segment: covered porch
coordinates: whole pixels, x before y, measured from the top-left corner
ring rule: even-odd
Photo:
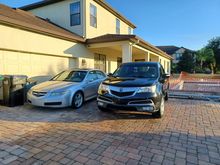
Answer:
[[[164,68],[164,69],[166,73],[170,73],[170,69],[171,57],[157,48],[153,46],[139,38],[133,35],[107,35],[99,37],[87,41],[87,45],[88,49],[94,53],[95,67],[96,68],[101,69],[106,72],[110,73],[114,72],[121,63],[130,62],[138,62],[143,61],[150,62],[160,62]]]

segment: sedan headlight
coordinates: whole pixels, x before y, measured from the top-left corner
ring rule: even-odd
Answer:
[[[59,91],[57,92],[52,92],[51,91],[50,96],[62,96],[66,94],[67,93],[69,92],[67,91]]]
[[[98,93],[99,94],[104,94],[109,92],[109,86],[107,85],[102,84],[99,86]]]
[[[137,90],[137,93],[152,93],[156,92],[156,85],[152,85],[154,86],[146,87],[142,87]]]

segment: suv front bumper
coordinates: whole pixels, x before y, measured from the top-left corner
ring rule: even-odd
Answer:
[[[155,93],[143,93],[139,94],[134,95],[136,96],[122,97],[117,97],[110,94],[100,95],[98,96],[97,100],[98,106],[103,108],[117,110],[128,110],[135,111],[148,112],[152,113],[158,111],[160,103],[161,98],[160,95],[159,95]]]

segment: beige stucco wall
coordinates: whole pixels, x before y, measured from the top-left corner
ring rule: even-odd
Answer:
[[[86,38],[91,38],[95,37],[109,33],[110,34],[115,34],[116,32],[116,18],[118,17],[114,16],[114,15],[92,0],[86,0]],[[97,7],[97,28],[90,26],[90,3]],[[121,34],[128,34],[128,29],[129,25],[128,25],[122,21],[120,21]],[[132,30],[133,32],[133,29]]]
[[[39,55],[28,53],[24,53],[8,51],[0,51],[0,74],[11,74],[26,75],[30,77],[33,76],[52,75],[52,76],[66,69],[73,67],[76,65],[76,59],[72,58],[62,57],[56,57],[43,55]]]
[[[48,18],[53,22],[64,28],[65,28],[81,36],[84,36],[84,28],[83,30],[84,24],[84,4],[85,0],[66,0],[67,1],[63,1],[49,5],[38,8],[29,11],[33,13],[33,14],[46,19],[47,18]],[[70,4],[74,2],[78,2],[79,1],[81,2],[81,25],[74,26],[70,26]]]
[[[68,0],[56,3],[42,7],[35,9],[29,11],[36,15],[43,18],[48,18],[53,22],[69,30],[87,38],[91,38],[95,37],[109,33],[110,34],[115,34],[116,32],[116,19],[117,17],[92,0]],[[82,2],[81,3],[81,25],[77,26],[70,26],[70,4],[78,1]],[[97,8],[97,28],[90,26],[90,3],[96,6]],[[120,33],[123,34],[128,34],[128,29],[129,25],[128,25],[120,19]],[[131,29],[133,33],[133,29],[131,28]]]
[[[1,38],[0,43],[0,74],[26,74],[29,76],[33,76],[51,74],[51,75],[68,68],[81,67],[82,59],[86,59],[87,67],[92,68],[94,67],[94,54],[87,49],[85,45],[68,41],[47,36],[18,29],[2,25],[0,25],[0,34]]]

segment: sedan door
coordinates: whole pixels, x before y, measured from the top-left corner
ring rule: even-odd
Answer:
[[[86,83],[84,89],[84,94],[86,99],[88,99],[96,96],[97,94],[97,92],[99,84],[99,80],[97,76],[96,71],[90,71],[86,78],[85,83]]]

